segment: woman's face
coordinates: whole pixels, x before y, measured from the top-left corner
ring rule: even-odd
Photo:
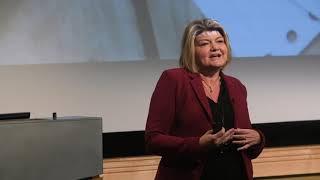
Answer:
[[[228,49],[225,41],[222,35],[217,31],[205,31],[195,37],[195,55],[196,61],[199,67],[199,70],[215,70],[223,68],[227,62],[228,53]]]

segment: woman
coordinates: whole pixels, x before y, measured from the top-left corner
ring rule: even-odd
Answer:
[[[253,176],[251,159],[256,158],[261,152],[264,146],[264,136],[260,131],[252,129],[247,106],[247,94],[245,86],[236,78],[225,75],[222,71],[231,59],[231,50],[228,37],[222,26],[217,21],[210,19],[194,20],[186,27],[182,41],[182,48],[180,58],[180,68],[167,70],[163,72],[152,95],[145,133],[146,144],[149,151],[155,154],[162,156],[155,179],[160,180],[181,179],[185,180],[228,179],[241,179],[252,180]]]

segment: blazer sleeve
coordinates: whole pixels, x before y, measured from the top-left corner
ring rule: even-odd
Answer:
[[[265,137],[262,131],[261,131],[257,129],[253,129],[259,133],[261,140],[261,142],[259,144],[252,146],[245,151],[247,155],[250,159],[253,159],[259,156],[259,155],[262,151],[265,145]],[[240,83],[242,87],[243,88],[241,88],[245,96],[246,106],[246,113],[248,113],[248,118],[249,116],[249,113],[247,103],[247,91],[245,86],[241,83]],[[252,127],[251,122],[249,117],[250,126],[251,127]]]
[[[178,83],[179,79],[171,72],[164,71],[161,76],[152,95],[149,110],[146,126],[145,133],[145,138],[147,150],[152,153],[163,156],[172,156],[181,157],[179,156],[190,157],[199,155],[202,153],[202,149],[199,144],[199,137],[180,137],[172,135],[171,131],[173,126],[175,122],[176,100],[178,92]]]

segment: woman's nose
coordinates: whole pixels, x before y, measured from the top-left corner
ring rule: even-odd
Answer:
[[[211,51],[215,51],[218,50],[217,45],[213,43],[211,43],[211,48],[210,49]]]

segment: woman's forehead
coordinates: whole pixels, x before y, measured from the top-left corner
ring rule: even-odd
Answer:
[[[214,38],[221,37],[222,37],[222,36],[219,31],[213,30],[215,31],[205,31],[196,36],[197,39],[212,37]]]

